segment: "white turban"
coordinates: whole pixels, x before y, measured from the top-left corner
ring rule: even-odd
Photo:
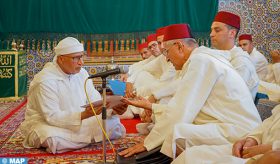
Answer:
[[[55,54],[56,54],[53,60],[54,61],[56,61],[57,57],[58,56],[80,52],[84,51],[83,43],[82,45],[76,38],[70,37],[66,37],[65,39],[61,40],[58,44],[54,49],[55,49]]]

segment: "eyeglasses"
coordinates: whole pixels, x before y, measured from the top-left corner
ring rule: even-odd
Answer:
[[[163,48],[162,53],[165,57],[166,56],[168,55],[168,51],[175,45],[179,43],[177,42],[173,43],[168,49]]]
[[[175,43],[172,45],[167,49],[164,48],[162,51],[162,54],[165,56],[169,55],[168,54],[169,49],[173,47],[174,44],[175,46]]]
[[[158,43],[153,43],[152,45],[148,46],[148,49],[156,48],[157,45],[158,47]]]
[[[85,54],[81,54],[83,55],[71,57],[71,56],[64,55],[63,57],[72,58],[72,60],[75,64],[76,63],[82,60],[84,58],[82,57],[86,55]]]

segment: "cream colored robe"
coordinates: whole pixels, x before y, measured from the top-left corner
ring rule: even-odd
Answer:
[[[135,84],[136,90],[138,95],[143,96],[150,96],[152,92],[153,89],[160,86],[164,83],[172,81],[176,74],[176,71],[174,67],[171,63],[167,62],[165,57],[164,55],[160,55],[146,65],[145,66],[142,72],[140,72],[136,79]]]
[[[25,115],[25,119],[20,128],[25,137],[24,144],[25,147],[34,147],[32,140],[34,140],[30,134],[35,132],[40,139],[41,145],[48,137],[59,137],[71,142],[86,143],[90,143],[93,141],[98,142],[102,140],[102,135],[100,127],[99,129],[95,116],[81,121],[81,113],[84,109],[80,106],[87,104],[87,101],[84,89],[84,83],[89,74],[82,68],[79,73],[72,75],[65,74],[56,63],[48,63],[41,72],[36,75],[31,83],[29,88],[27,109]],[[107,128],[109,132],[109,136],[118,138],[124,135],[124,128],[118,117],[117,117],[107,119],[108,124]],[[100,93],[94,89],[91,79],[86,83],[87,92],[91,101],[96,101],[101,99]],[[97,116],[101,121],[101,115]]]
[[[156,58],[153,55],[151,56],[147,59],[143,60],[133,64],[129,67],[128,77],[127,82],[129,82],[134,83],[136,79],[139,74],[139,72],[143,70],[146,64],[147,64]]]
[[[157,88],[162,87],[166,84],[172,81],[176,74],[176,71],[172,64],[166,61],[166,59],[164,55],[159,55],[161,56],[158,56],[150,62],[144,65],[141,70],[137,72],[134,77],[134,89],[136,90],[137,96],[147,97],[151,96],[153,90]],[[129,106],[127,111],[131,110],[134,114],[135,113],[139,114],[143,112],[143,110],[144,109],[131,106]],[[169,97],[161,101],[164,103],[168,102],[170,98]]]
[[[266,79],[265,81],[267,82],[276,84],[280,86],[280,63],[275,63],[273,64],[269,64],[268,67],[268,76],[267,74]]]
[[[228,61],[229,59],[224,58],[225,55],[219,53],[219,51],[210,49],[205,47],[201,47],[194,50],[182,69],[180,78],[183,85],[179,86],[174,96],[167,105],[157,104],[153,104],[152,107],[157,122],[151,132],[145,139],[144,146],[149,150],[161,145],[165,139],[165,145],[163,145],[162,152],[170,156],[173,155],[172,145],[174,144],[174,140],[169,140],[166,138],[168,134],[172,134],[175,124],[180,123],[185,123],[193,126],[206,124],[213,125],[213,130],[220,140],[221,138],[228,143],[234,141],[241,136],[247,133],[257,126],[261,121],[260,117],[257,111],[248,88],[240,76],[236,72]],[[189,129],[189,133],[193,131],[193,129]],[[218,140],[215,144],[219,144]],[[199,143],[203,141],[198,140]]]
[[[259,52],[256,48],[253,48],[252,52],[250,53],[250,57],[256,69],[256,71],[260,80],[265,80],[265,78],[268,72],[267,68],[268,62],[264,55]]]
[[[172,64],[166,61],[166,59],[164,55],[159,55],[161,56],[155,57],[157,58],[145,66],[146,67],[142,70],[148,72],[154,76],[156,78],[161,80],[162,81],[170,79],[172,79],[176,73],[176,71]]]
[[[276,149],[280,149],[279,141],[280,139],[280,105],[278,105],[273,109],[272,114],[272,116],[268,118],[257,128],[254,131],[250,132],[248,136],[246,137],[251,137],[255,139],[258,143],[259,144],[272,144],[274,150]]]
[[[258,75],[256,71],[256,69],[248,53],[244,51],[239,47],[234,46],[230,51],[231,55],[231,59],[230,62],[234,68],[240,75],[243,79],[247,85],[252,95],[252,97],[254,100],[258,89],[259,80]]]
[[[264,81],[260,81],[260,86],[259,84],[258,92],[264,93],[268,95],[270,100],[280,102],[280,63],[276,63],[272,64],[268,64],[267,69],[268,67],[268,72],[265,80]]]
[[[269,98],[269,100],[273,101],[280,102],[280,85],[274,84],[276,83],[271,83],[263,81],[260,81],[259,87],[258,88],[258,92],[267,94]]]

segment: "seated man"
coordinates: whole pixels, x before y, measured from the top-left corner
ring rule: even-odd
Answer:
[[[273,150],[273,151],[280,150],[280,105],[278,105],[273,109],[272,114],[272,116],[267,119],[258,127],[247,135],[247,137],[238,141],[233,145],[232,152],[234,156],[245,159],[248,163],[260,160],[260,157],[264,154],[269,152]],[[280,162],[280,156],[277,161]]]
[[[91,108],[89,106],[84,110],[81,106],[88,103],[84,89],[84,82],[89,76],[85,69],[82,68],[83,62],[83,53],[84,49],[82,44],[76,39],[71,37],[67,37],[59,42],[55,49],[55,54],[56,54],[52,63],[47,63],[43,69],[35,76],[30,85],[28,96],[28,103],[24,122],[21,124],[20,129],[25,137],[23,145],[27,148],[34,148],[45,147],[47,151],[54,154],[81,148],[86,146],[92,142],[98,142],[102,140],[102,134],[101,130],[98,126],[97,121]],[[109,132],[108,136],[113,139],[119,138],[125,135],[125,129],[116,115],[107,120],[107,130]],[[100,95],[94,87],[91,81],[86,84],[87,91],[89,94],[90,101],[96,101],[101,99]],[[100,114],[101,107],[95,108],[97,114]],[[100,119],[100,115],[96,116]]]
[[[209,163],[226,163],[230,164],[239,163],[258,163],[270,161],[268,163],[280,163],[279,149],[280,150],[280,114],[280,105],[277,105],[272,112],[272,116],[268,118],[261,124],[251,132],[247,134],[245,138],[238,140],[232,147],[232,144],[218,145],[203,145],[194,147],[186,150],[178,157],[172,163],[187,163],[189,164],[202,162]]]
[[[273,50],[275,51],[271,51],[272,64],[268,64],[268,72],[264,81],[260,81],[260,86],[259,84],[258,92],[264,93],[268,95],[270,100],[280,102],[280,51],[278,50]]]
[[[146,43],[139,44],[138,49],[139,52],[142,57],[143,60],[139,62],[135,63],[129,67],[129,70],[127,74],[122,74],[121,76],[121,80],[125,82],[126,82],[127,91],[128,90],[133,90],[133,84],[135,81],[140,72],[142,71],[145,66],[146,65],[150,62],[155,59],[155,56],[151,54],[151,53],[148,48],[148,44],[145,42]],[[132,106],[128,106],[126,112],[119,116],[122,119],[130,119],[134,117],[134,114],[140,114],[141,112],[141,110]]]
[[[250,57],[256,69],[256,71],[260,80],[265,80],[265,78],[267,74],[267,68],[268,62],[264,55],[259,52],[254,46],[252,40],[252,36],[249,34],[243,34],[239,36],[239,46],[250,55]]]
[[[280,86],[280,50],[273,50],[275,51],[271,51],[272,64],[269,64],[268,67],[268,74],[266,78],[266,81],[272,83],[274,83]]]
[[[147,100],[143,98],[136,100],[125,99],[124,101],[129,104],[144,108],[153,112],[155,116],[155,125],[144,141],[119,153],[121,155],[127,157],[140,152],[153,149],[159,146],[164,142],[161,152],[173,158],[174,146],[176,139],[180,138],[184,138],[188,144],[188,147],[205,144],[208,145],[219,145],[233,142],[253,129],[261,123],[261,119],[255,106],[248,88],[240,76],[234,69],[228,60],[230,54],[228,53],[210,49],[205,47],[197,47],[196,41],[190,36],[190,32],[186,24],[174,24],[166,27],[165,31],[164,42],[165,53],[167,60],[173,64],[176,70],[181,70],[178,76],[182,81],[178,87],[175,94],[168,104],[152,104]],[[174,125],[179,123],[183,124],[178,131],[174,130]]]
[[[138,44],[138,50],[143,60],[135,63],[130,66],[129,68],[129,72],[126,74],[121,76],[121,80],[125,82],[127,82],[134,83],[135,79],[136,78],[138,73],[143,69],[143,65],[144,66],[155,58],[155,56],[151,54],[151,53],[148,49],[148,45],[146,41],[145,43]],[[125,77],[127,78],[122,78]]]
[[[252,62],[247,52],[243,51],[240,47],[236,47],[235,44],[235,39],[237,35],[240,28],[240,17],[237,15],[229,12],[223,11],[219,11],[215,17],[211,26],[211,31],[210,35],[211,41],[211,45],[215,48],[221,50],[228,50],[231,52],[231,56],[230,63],[243,79],[247,85],[252,95],[253,100],[255,99],[258,88],[259,80],[255,67]]]
[[[150,96],[153,89],[154,88],[164,83],[172,81],[175,75],[176,75],[176,71],[172,65],[166,61],[166,59],[161,53],[156,34],[152,34],[147,37],[147,39],[148,47],[150,51],[156,58],[147,64],[143,68],[138,74],[133,85],[136,90],[137,94],[137,95],[144,96]],[[134,97],[131,93],[131,87],[127,87],[127,88],[126,92],[128,97]]]
[[[151,46],[148,46],[156,43],[156,35],[157,34],[151,34],[147,36],[147,44],[149,53],[151,53],[153,57],[151,58],[150,62],[146,63],[144,67],[139,68],[141,69],[137,69],[137,73],[133,73],[135,74],[129,76],[126,83],[126,96],[129,97],[133,97],[135,93],[139,88],[144,87],[148,85],[150,85],[150,83],[156,80],[155,76],[154,75],[150,73],[144,72],[142,71],[148,66],[152,64],[149,64],[155,61],[159,56],[160,54],[158,46],[156,45],[156,47],[152,49],[148,48]],[[138,94],[140,94],[139,92],[138,90]],[[159,71],[161,71],[160,69]],[[157,74],[159,74],[158,72]],[[146,80],[143,80],[144,79]]]

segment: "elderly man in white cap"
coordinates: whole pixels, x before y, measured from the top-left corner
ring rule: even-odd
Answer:
[[[48,63],[34,78],[30,85],[28,96],[28,103],[24,121],[21,126],[21,130],[25,137],[23,145],[27,148],[34,148],[45,147],[47,151],[55,154],[77,149],[87,146],[90,142],[98,142],[102,140],[102,133],[100,128],[98,127],[96,118],[91,116],[94,116],[92,109],[88,106],[85,110],[81,106],[87,103],[87,101],[84,89],[84,83],[89,75],[82,67],[83,63],[83,55],[84,49],[82,44],[76,39],[72,37],[67,37],[59,42],[55,49],[56,55],[52,63]],[[119,138],[125,135],[125,130],[123,126],[120,122],[118,116],[112,116],[107,121],[107,125],[106,127],[110,138]],[[91,101],[96,101],[101,99],[100,94],[94,88],[92,82],[87,82],[86,87]],[[97,114],[100,114],[101,107],[95,108]],[[100,115],[96,116],[100,118]]]

